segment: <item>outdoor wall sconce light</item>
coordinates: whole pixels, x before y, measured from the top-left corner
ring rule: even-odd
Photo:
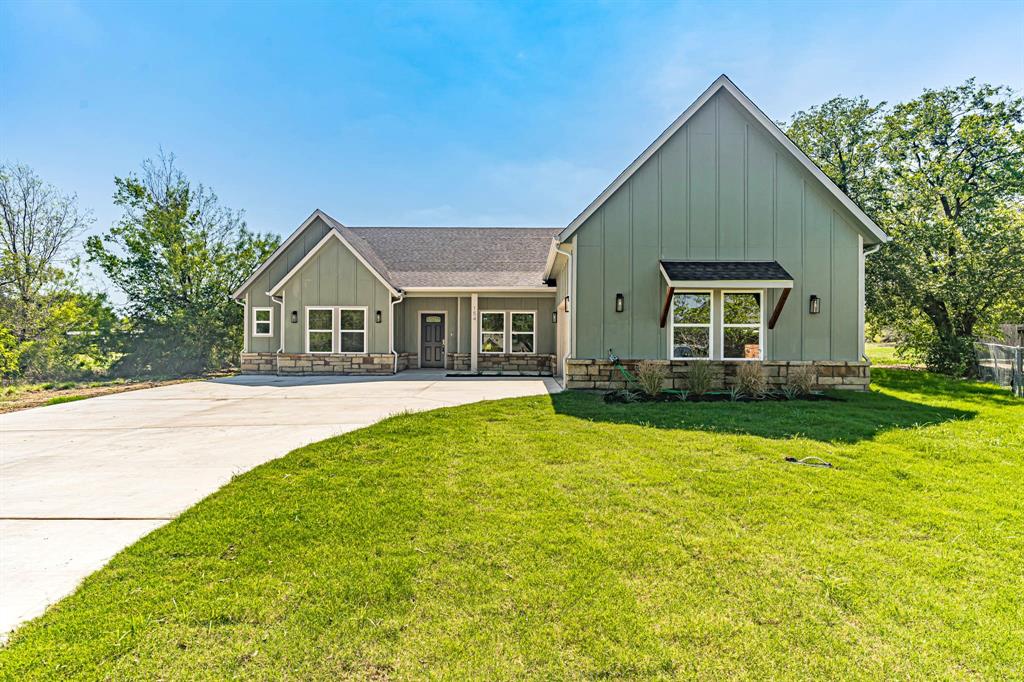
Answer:
[[[382,311],[380,310],[376,310],[375,317],[375,322],[377,323],[381,323],[382,321]]]
[[[817,295],[811,294],[809,301],[809,314],[820,314],[820,299]]]
[[[569,303],[570,305],[570,298],[569,296],[565,296],[564,301],[564,305],[565,311],[567,314],[570,310]]]
[[[552,312],[552,314],[551,318],[553,324],[557,324],[557,310],[556,310]]]
[[[290,316],[292,324],[293,323],[297,323],[298,321],[298,313],[296,310],[292,310]]]
[[[617,293],[615,299],[615,312],[620,313],[624,311],[624,295],[621,293]]]

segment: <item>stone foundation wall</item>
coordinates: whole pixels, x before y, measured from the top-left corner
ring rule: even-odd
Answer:
[[[393,373],[395,358],[390,354],[344,355],[340,354],[288,354],[266,353],[241,353],[241,373],[247,374],[308,375],[389,375]],[[401,356],[399,360],[399,368],[402,362]]]
[[[555,356],[545,354],[482,354],[478,354],[477,370],[483,372],[491,372],[495,371],[552,374],[555,362]],[[471,353],[450,353],[448,363],[450,368],[455,371],[471,371]]]
[[[366,355],[258,353],[241,353],[241,374],[299,375],[391,375],[396,362],[392,354],[370,354]],[[553,355],[520,355],[516,354],[500,355],[479,354],[478,359],[478,370],[489,372],[515,372],[551,374],[555,360]],[[470,353],[448,353],[446,357],[446,369],[457,371],[469,371],[471,362]],[[418,353],[399,353],[397,367],[398,372],[418,367]]]
[[[866,391],[870,383],[870,364],[865,362],[821,361],[763,361],[762,365],[770,387],[775,388],[787,385],[789,371],[799,367],[812,367],[816,373],[815,390],[836,389]],[[626,388],[626,380],[614,364],[606,360],[576,360],[566,361],[566,387],[572,389],[612,390]],[[711,361],[715,376],[712,390],[725,390],[736,384],[736,368],[747,363],[740,361]],[[668,367],[669,377],[665,383],[665,388],[688,389],[686,377],[692,362],[683,360],[656,361]],[[622,360],[621,362],[631,373],[635,373],[639,360]]]
[[[276,355],[278,354],[271,352],[261,353],[251,352],[247,353],[243,352],[240,358],[240,372],[243,374],[277,374]]]

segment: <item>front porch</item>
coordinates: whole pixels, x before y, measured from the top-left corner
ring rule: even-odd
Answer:
[[[528,290],[487,290],[459,292],[426,291],[404,292],[385,305],[358,308],[327,305],[335,301],[317,300],[317,305],[289,311],[288,299],[282,303],[280,323],[285,341],[280,348],[247,348],[241,355],[242,374],[298,375],[389,375],[413,369],[436,369],[462,375],[551,376],[559,374],[556,350],[559,326],[566,323],[563,315],[556,311],[554,291],[552,287],[539,287]]]

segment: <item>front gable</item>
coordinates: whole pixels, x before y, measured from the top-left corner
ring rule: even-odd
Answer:
[[[666,289],[658,268],[658,260],[730,261],[776,261],[794,276],[792,296],[767,340],[769,357],[784,359],[857,359],[858,351],[860,245],[888,238],[829,181],[822,182],[819,170],[780,133],[781,141],[759,118],[764,116],[727,80],[710,89],[661,137],[558,237],[574,241],[577,254],[577,357],[605,357],[610,349],[624,358],[664,357],[665,332],[657,322]],[[812,294],[825,301],[821,313],[809,315],[805,299]],[[625,311],[615,311],[617,293],[626,295]],[[776,303],[777,289],[767,293],[769,310]]]
[[[585,225],[597,211],[646,167],[656,165],[661,169],[664,164],[662,157],[667,155],[668,173],[681,180],[675,187],[684,186],[696,202],[698,216],[714,200],[716,213],[721,210],[727,229],[735,229],[744,217],[739,214],[745,204],[726,193],[727,203],[722,203],[721,184],[733,185],[750,171],[748,160],[769,159],[769,154],[751,155],[751,141],[757,147],[766,145],[790,162],[803,169],[820,190],[832,197],[850,223],[860,232],[868,245],[889,240],[888,236],[851,200],[762,112],[723,74],[689,107],[583,211],[559,234],[559,241],[566,241]],[[685,147],[681,155],[685,166],[673,165],[680,157],[679,146]],[[763,177],[765,169],[754,169]]]

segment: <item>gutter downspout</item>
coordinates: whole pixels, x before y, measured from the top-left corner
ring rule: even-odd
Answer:
[[[860,309],[861,321],[861,346],[863,349],[864,340],[863,335],[864,331],[863,320],[865,313],[866,299],[865,301],[864,286],[865,277],[864,268],[864,262],[866,257],[878,252],[884,244],[880,243],[861,252],[861,271],[859,274],[860,280],[860,293],[859,291],[861,310]],[[861,359],[870,364],[870,360],[867,358],[866,354],[862,352]]]
[[[388,335],[389,341],[389,351],[393,356],[393,374],[397,374],[398,354],[394,347],[394,323],[395,319],[394,314],[394,306],[404,300],[404,293],[399,292],[399,298],[390,300],[390,309]]]
[[[244,353],[248,352],[248,340],[249,336],[248,321],[248,308],[247,304],[248,294],[245,301],[233,298],[232,300],[243,307],[243,347],[242,352]]]
[[[571,316],[572,312],[567,312],[566,324],[569,325],[568,332],[568,342],[566,352],[562,359],[562,366],[563,370],[562,379],[562,386],[564,389],[567,384],[567,368],[566,361],[572,353],[573,345]],[[575,307],[575,301],[572,300],[572,295],[575,290],[575,284],[573,280],[573,276],[574,272],[572,268],[573,260],[572,252],[564,251],[556,244],[555,249],[556,253],[561,254],[567,257],[568,261],[566,265],[566,270],[569,274],[569,284],[567,296],[570,296],[570,305]]]
[[[280,336],[279,346],[276,353],[280,354],[284,352],[284,343],[285,323],[284,314],[285,316],[283,301],[283,297],[279,296],[270,296],[271,301],[281,307],[281,323],[279,326],[279,338]]]

